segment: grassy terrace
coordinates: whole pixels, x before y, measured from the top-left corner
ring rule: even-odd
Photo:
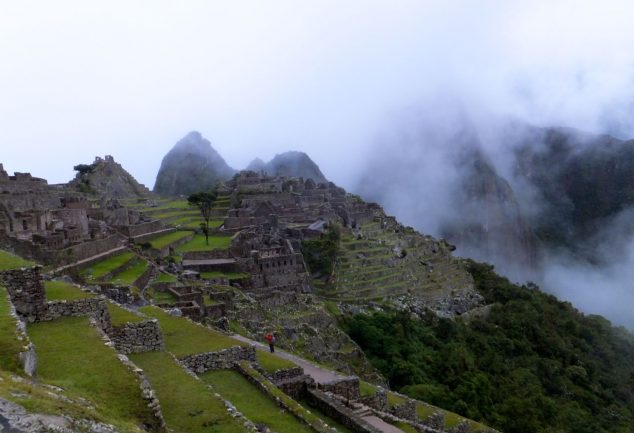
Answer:
[[[135,256],[130,252],[124,252],[95,263],[88,268],[84,269],[81,273],[86,279],[98,280],[102,278],[107,274],[111,272],[130,261]]]
[[[193,354],[218,351],[227,348],[245,344],[211,329],[202,326],[191,322],[183,317],[179,317],[171,316],[159,308],[150,306],[141,308],[140,311],[148,316],[156,318],[159,320],[167,350],[173,353],[178,359]]]
[[[121,326],[127,323],[138,323],[143,321],[147,319],[130,311],[115,304],[111,302],[108,302],[108,308],[111,320],[113,326]]]
[[[260,366],[268,373],[273,373],[279,370],[285,369],[289,369],[297,366],[293,362],[270,353],[264,350],[257,349],[256,354],[257,360]]]
[[[62,300],[73,300],[91,298],[96,296],[92,294],[84,291],[70,283],[63,281],[45,281],[44,286],[47,300],[51,301]]]
[[[209,245],[206,244],[205,236],[200,234],[196,234],[193,239],[186,243],[177,247],[177,250],[181,252],[200,251],[206,251],[216,249],[226,249],[230,248],[232,236],[209,236]]]
[[[69,397],[81,397],[89,399],[99,414],[109,418],[118,419],[129,430],[142,423],[148,423],[153,418],[142,397],[137,377],[117,359],[115,350],[105,346],[96,329],[90,326],[87,317],[70,317],[47,322],[42,322],[29,325],[28,330],[31,339],[37,347],[38,359],[38,378],[49,383],[64,388]]]
[[[161,235],[150,240],[152,247],[159,249],[165,248],[173,243],[178,241],[191,235],[192,235],[192,231],[176,231],[163,235]]]
[[[218,370],[205,373],[201,377],[202,381],[212,386],[214,390],[235,405],[237,409],[245,415],[248,419],[257,424],[264,424],[277,433],[309,433],[315,431],[303,424],[291,414],[279,408],[271,398],[261,392],[239,373],[233,370]]]
[[[219,279],[221,278],[231,280],[235,280],[242,279],[250,277],[250,275],[246,273],[240,272],[231,272],[213,271],[211,272],[202,272],[200,275],[201,278],[206,279]]]
[[[2,271],[24,267],[32,266],[36,263],[24,259],[6,251],[0,249],[0,271]]]
[[[18,354],[22,351],[23,343],[17,339],[16,330],[16,321],[10,314],[10,305],[8,295],[6,289],[0,285],[0,370],[5,370],[15,372],[19,372],[21,368],[19,361]]]
[[[228,415],[223,403],[213,395],[203,382],[197,380],[188,374],[166,352],[148,352],[140,354],[129,355],[134,363],[144,370],[161,403],[161,408],[168,427],[175,432],[200,433],[236,433],[245,431],[240,424]]]
[[[153,299],[155,303],[160,304],[174,304],[177,300],[171,293],[167,292],[163,292],[156,290],[150,286],[145,293],[146,298]]]
[[[131,267],[128,268],[113,277],[112,282],[115,283],[125,285],[132,285],[137,279],[143,275],[148,268],[148,263],[144,260],[136,259]]]
[[[176,282],[178,281],[177,277],[170,274],[165,273],[161,272],[158,277],[153,281],[163,283],[169,283]]]

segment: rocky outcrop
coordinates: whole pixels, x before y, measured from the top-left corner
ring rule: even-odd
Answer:
[[[255,171],[263,171],[272,176],[302,177],[306,179],[311,179],[317,183],[326,183],[327,180],[319,168],[305,152],[289,151],[275,156],[270,162],[264,163],[261,159],[257,158],[250,163],[246,170]]]
[[[139,196],[143,196],[149,193],[148,188],[141,184],[118,163],[114,161],[112,156],[107,155],[106,158],[96,157],[94,162],[89,165],[80,164],[74,167],[78,172],[76,176],[69,184],[70,187],[81,192],[92,193],[113,198],[122,198]]]
[[[155,182],[154,192],[164,195],[186,195],[199,191],[209,189],[219,182],[229,179],[235,172],[213,148],[210,142],[197,131],[193,131],[188,134],[171,149],[163,159]]]

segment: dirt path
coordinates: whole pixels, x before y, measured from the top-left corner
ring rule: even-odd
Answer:
[[[304,359],[284,351],[276,348],[275,350],[275,354],[282,358],[289,360],[293,362],[304,369],[305,374],[311,376],[316,382],[321,384],[343,379],[346,377],[316,365]],[[268,351],[269,347],[263,343],[257,342],[237,334],[232,337],[238,340],[253,345],[255,345],[259,348]]]
[[[316,382],[321,384],[343,379],[347,377],[319,366],[307,360],[294,355],[282,350],[275,348],[275,354],[282,358],[286,359],[293,362],[304,369],[305,374],[313,378]],[[376,428],[385,433],[404,433],[402,430],[392,425],[373,415],[360,416],[366,422]],[[252,340],[240,335],[236,334],[232,338],[253,345],[264,350],[269,350],[268,345]]]

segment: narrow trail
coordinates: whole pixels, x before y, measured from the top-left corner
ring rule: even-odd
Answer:
[[[274,353],[282,358],[286,359],[293,362],[304,369],[304,372],[320,384],[328,383],[334,381],[343,379],[347,377],[319,366],[305,359],[276,348]],[[376,428],[385,433],[404,433],[402,430],[386,422],[370,413],[360,416],[364,421]],[[258,342],[237,334],[234,334],[232,337],[237,340],[253,345],[264,350],[269,350],[268,345]]]

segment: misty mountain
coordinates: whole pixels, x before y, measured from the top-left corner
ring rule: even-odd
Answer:
[[[310,178],[317,183],[326,183],[327,180],[319,168],[305,152],[289,151],[281,154],[277,154],[272,160],[266,163],[259,158],[254,159],[248,166],[246,170],[259,171],[263,171],[272,176],[302,177],[306,179]]]
[[[533,187],[540,198],[541,210],[534,218],[533,225],[541,241],[549,248],[566,248],[578,255],[591,259],[593,248],[599,240],[595,237],[607,226],[614,224],[614,219],[634,205],[634,140],[624,141],[605,135],[583,134],[573,129],[555,128],[531,128],[515,149],[515,174]],[[621,225],[623,238],[632,233],[632,228]]]
[[[69,182],[68,186],[81,192],[103,195],[116,198],[120,198],[136,196],[142,196],[150,192],[148,189],[140,183],[118,163],[114,161],[113,157],[108,155],[104,158],[96,157],[95,161],[90,165],[82,164],[75,166],[77,173],[75,178]]]
[[[163,158],[155,183],[154,192],[165,195],[176,195],[181,194],[186,195],[194,192],[211,188],[217,183],[231,178],[235,172],[225,161],[204,137],[198,131],[192,131],[179,141],[175,145]]]

